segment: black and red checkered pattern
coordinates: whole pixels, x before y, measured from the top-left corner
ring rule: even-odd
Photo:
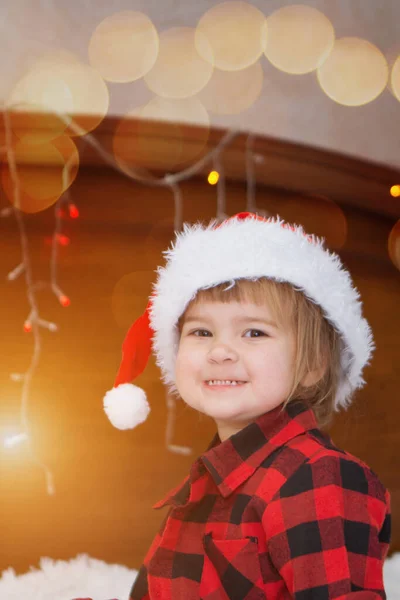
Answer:
[[[262,416],[244,429],[223,442],[216,436],[207,451],[195,461],[187,478],[154,508],[169,506],[169,511],[144,561],[130,594],[130,600],[379,600],[386,598],[383,583],[383,564],[390,543],[390,495],[377,477],[365,463],[335,446],[329,436],[319,430],[313,412],[299,401],[282,412],[280,407]]]

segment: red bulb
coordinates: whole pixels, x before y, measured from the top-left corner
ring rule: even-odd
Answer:
[[[32,324],[28,321],[27,320],[24,324],[24,330],[26,333],[30,333],[32,330]]]
[[[63,307],[67,307],[70,306],[71,302],[69,298],[67,296],[63,295],[62,294],[59,298],[60,303]]]
[[[58,241],[60,244],[60,245],[65,246],[69,245],[70,241],[70,239],[68,236],[61,234],[60,233],[57,237]]]
[[[79,217],[79,211],[77,207],[73,204],[72,203],[69,207],[69,214],[71,218],[75,219]]]

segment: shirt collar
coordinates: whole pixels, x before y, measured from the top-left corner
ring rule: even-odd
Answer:
[[[254,473],[259,466],[277,449],[295,437],[318,427],[314,413],[302,401],[291,402],[283,411],[280,406],[260,416],[252,423],[226,440],[221,442],[217,433],[207,449],[192,466],[191,473],[205,468],[210,474],[222,496],[227,497],[231,494]],[[189,492],[191,476],[185,478],[184,482],[174,489],[161,501],[156,504],[153,508],[160,508],[172,502],[180,504]]]
[[[314,413],[303,403],[298,401],[289,404],[283,412],[280,406],[262,415],[255,421],[223,442],[218,443],[219,439],[218,435],[215,436],[208,450],[201,456],[201,460],[209,472],[223,497],[227,497],[252,475],[259,466],[277,449],[293,438],[318,427]]]

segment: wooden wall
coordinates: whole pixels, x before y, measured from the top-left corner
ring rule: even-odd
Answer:
[[[174,200],[170,191],[142,186],[106,169],[82,169],[72,188],[73,199],[81,211],[79,220],[65,222],[65,231],[71,239],[70,245],[59,249],[59,284],[71,299],[71,307],[63,309],[47,289],[37,293],[42,317],[59,323],[59,333],[42,332],[42,355],[32,385],[29,409],[35,451],[54,471],[56,495],[50,498],[46,492],[43,471],[31,462],[27,446],[0,450],[0,571],[10,566],[22,573],[44,556],[65,560],[82,553],[137,569],[164,514],[150,507],[184,477],[194,459],[206,446],[214,431],[212,422],[180,404],[178,408],[175,443],[193,446],[193,456],[185,457],[167,452],[164,445],[166,418],[165,394],[154,359],[138,382],[147,392],[152,409],[149,420],[134,431],[122,432],[111,427],[102,410],[102,396],[112,385],[119,362],[122,339],[129,324],[144,310],[161,254],[173,237]],[[377,348],[371,367],[366,370],[367,387],[359,393],[351,410],[338,416],[330,432],[337,444],[365,460],[379,475],[392,494],[394,525],[391,551],[400,551],[400,481],[398,465],[400,435],[399,372],[400,352],[400,275],[387,256],[387,238],[395,220],[318,200],[264,190],[257,190],[258,206],[292,221],[302,222],[308,230],[326,235],[331,249],[337,249],[352,272],[363,297],[366,315],[375,333]],[[19,237],[13,218],[0,220],[1,361],[0,368],[0,426],[2,435],[18,423],[20,385],[10,381],[9,373],[25,370],[32,354],[32,337],[21,329],[28,312],[24,279],[6,283],[5,276],[20,260]],[[54,221],[52,211],[26,217],[32,263],[36,279],[48,277],[50,247],[46,239],[51,235]],[[192,180],[182,185],[185,220],[210,219],[216,215],[216,190],[202,181]],[[245,187],[239,183],[227,183],[227,214],[245,209]]]

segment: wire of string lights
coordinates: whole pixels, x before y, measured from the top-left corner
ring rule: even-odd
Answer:
[[[62,174],[64,192],[54,206],[55,224],[53,233],[50,263],[50,276],[48,281],[34,281],[29,250],[27,233],[21,203],[21,195],[17,161],[13,147],[10,115],[7,107],[2,106],[5,135],[5,149],[13,190],[12,206],[3,208],[0,214],[2,218],[14,215],[18,226],[21,250],[21,261],[6,277],[11,282],[24,275],[25,279],[27,299],[30,311],[24,323],[24,330],[33,334],[33,349],[30,363],[24,373],[11,373],[11,380],[22,384],[20,406],[20,432],[5,439],[4,444],[8,448],[23,442],[28,444],[32,461],[44,471],[48,495],[56,494],[53,474],[50,469],[36,454],[28,414],[32,380],[38,367],[42,350],[41,328],[57,333],[58,325],[45,319],[40,314],[36,291],[47,288],[56,296],[62,307],[70,306],[70,298],[62,289],[58,281],[59,245],[63,238],[62,229],[62,216],[64,207],[68,206],[70,216],[76,217],[80,214],[77,208],[71,201],[70,194],[66,184],[69,179],[71,164],[67,161]],[[92,147],[108,166],[131,179],[144,185],[169,188],[174,195],[174,228],[176,232],[182,228],[183,198],[180,184],[197,174],[210,163],[219,175],[217,190],[217,219],[225,218],[226,191],[224,170],[221,158],[225,149],[239,133],[234,130],[227,131],[216,146],[194,164],[176,173],[168,173],[161,177],[140,171],[121,161],[117,163],[113,155],[106,150],[92,134],[84,132],[76,122],[62,115],[57,114],[76,135],[84,136],[85,143]],[[247,210],[255,211],[255,180],[253,164],[263,158],[253,153],[253,136],[249,135],[246,147],[247,191]],[[167,449],[172,452],[185,455],[192,453],[190,447],[178,446],[173,443],[175,420],[175,406],[176,400],[167,394],[167,419],[165,439]]]

